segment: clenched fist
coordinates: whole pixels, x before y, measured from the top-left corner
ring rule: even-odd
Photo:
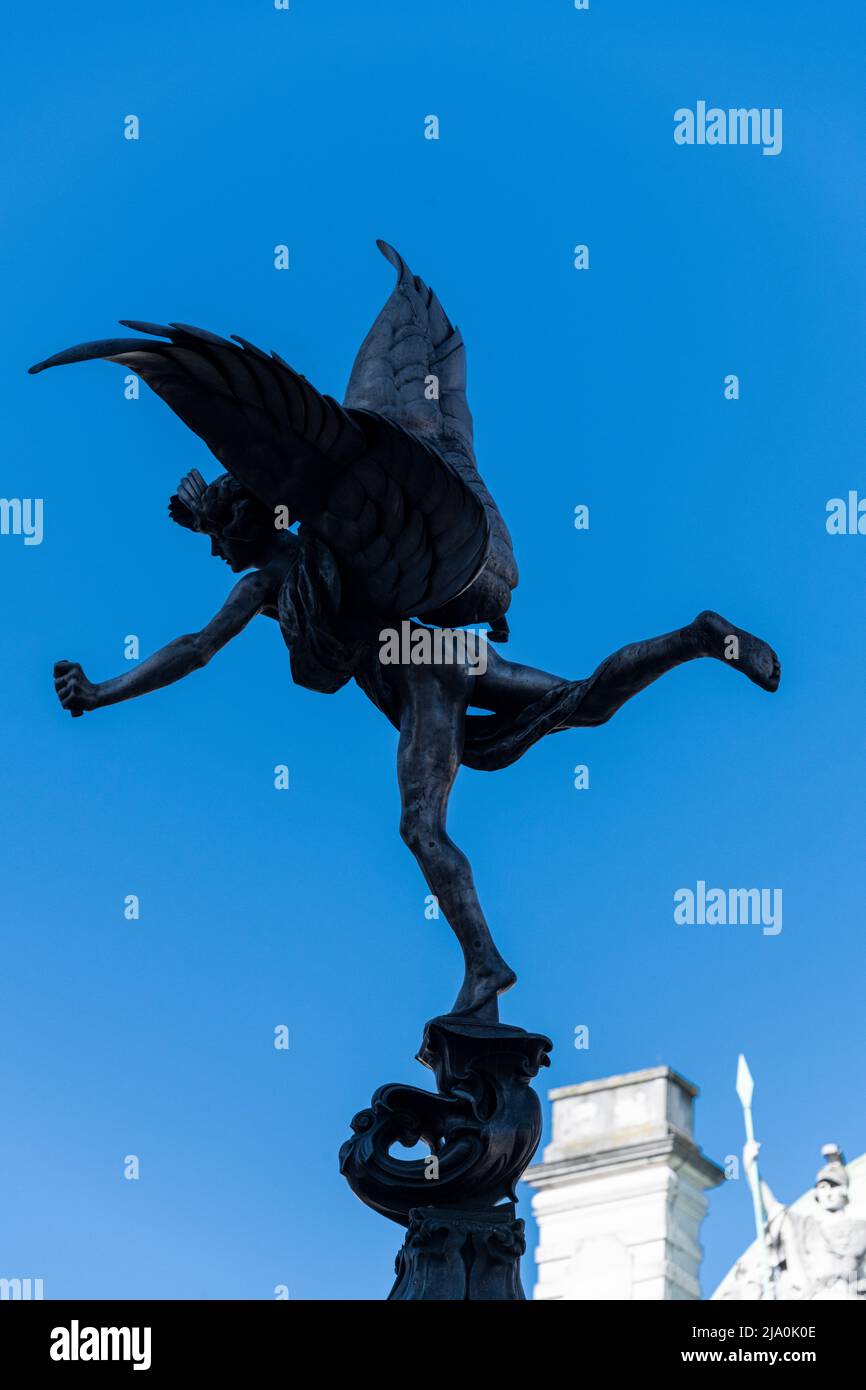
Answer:
[[[98,706],[97,687],[89,681],[79,663],[62,660],[54,664],[54,679],[55,689],[61,704],[74,717],[78,717],[86,711],[92,710]]]

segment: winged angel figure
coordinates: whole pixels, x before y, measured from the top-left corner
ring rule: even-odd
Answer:
[[[506,660],[489,646],[483,666],[459,660],[384,662],[380,634],[407,624],[411,646],[421,628],[451,632],[487,624],[490,642],[508,640],[507,609],[519,576],[508,530],[477,468],[467,399],[464,343],[435,296],[389,245],[377,243],[398,274],[395,286],[358,352],[342,406],[319,391],[275,353],[267,354],[236,335],[231,341],[188,325],[121,321],[123,327],[148,336],[112,338],[83,344],[46,359],[29,371],[104,357],[141,377],[206,444],[227,471],[208,484],[196,469],[185,476],[168,506],[173,521],[211,538],[211,552],[242,576],[215,617],[198,632],[180,637],[117,678],[93,684],[77,662],[59,661],[53,671],[60,704],[74,716],[153,691],[200,668],[259,613],[276,620],[288,646],[294,682],[330,694],[353,679],[399,731],[397,770],[402,803],[401,832],[463,951],[466,974],[451,1012],[490,1022],[498,1017],[497,997],[517,979],[495,946],[478,899],[469,862],[445,830],[448,801],[459,765],[492,772],[508,766],[546,733],[603,724],[630,698],[680,663],[705,656],[720,659],[768,692],[779,685],[779,663],[770,646],[709,611],[674,632],[626,646],[602,662],[589,679],[571,680]]]

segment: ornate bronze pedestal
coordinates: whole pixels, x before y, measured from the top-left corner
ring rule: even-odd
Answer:
[[[435,1072],[438,1094],[399,1084],[384,1085],[374,1094],[370,1106],[352,1119],[353,1137],[340,1148],[340,1168],[355,1193],[370,1207],[408,1228],[396,1265],[397,1278],[388,1298],[398,1300],[507,1300],[524,1298],[518,1265],[525,1246],[522,1220],[515,1217],[515,1186],[533,1157],[541,1136],[541,1108],[530,1082],[548,1062],[550,1039],[499,1023],[481,1023],[456,1014],[433,1018],[426,1026],[417,1059]],[[411,1148],[420,1141],[431,1149],[425,1158],[404,1161],[389,1153],[395,1142]]]

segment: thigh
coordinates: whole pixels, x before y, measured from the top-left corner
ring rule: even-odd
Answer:
[[[469,702],[474,706],[504,714],[515,714],[554,690],[569,683],[562,678],[535,668],[508,661],[493,650],[488,643],[488,664],[485,673],[470,678],[473,688]]]
[[[444,676],[434,667],[403,668],[401,682],[400,737],[398,747],[398,776],[404,809],[410,808],[443,811],[461,761],[468,694],[467,683],[469,679],[464,673],[449,672]]]

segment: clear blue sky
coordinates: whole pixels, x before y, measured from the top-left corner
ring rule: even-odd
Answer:
[[[329,698],[294,688],[277,626],[262,618],[204,671],[165,692],[72,721],[54,701],[51,662],[77,658],[95,680],[124,670],[123,637],[137,633],[144,653],[207,621],[232,580],[201,539],[169,523],[165,504],[182,472],[219,465],[154,395],[124,401],[122,370],[97,363],[30,379],[27,365],[75,341],[110,335],[119,317],[187,321],[274,347],[326,392],[341,395],[356,348],[392,285],[373,239],[385,236],[436,289],[467,340],[478,459],[512,529],[523,578],[511,611],[512,657],[580,676],[620,644],[677,626],[708,605],[768,637],[783,658],[783,688],[773,699],[713,662],[674,672],[600,730],[556,736],[498,775],[461,772],[450,829],[471,857],[491,925],[520,978],[503,1016],[555,1040],[544,1088],[667,1062],[701,1085],[697,1135],[717,1160],[741,1146],[734,1065],[743,1048],[757,1078],[757,1122],[772,1187],[791,1198],[809,1183],[822,1141],[866,1150],[862,1091],[865,538],[826,535],[826,500],[864,486],[863,6],[733,2],[721,8],[637,3],[402,3],[176,3],[147,6],[46,4],[8,17],[4,58],[4,496],[45,498],[43,545],[3,536],[3,968],[0,976],[2,1275],[44,1277],[46,1295],[268,1298],[280,1282],[297,1298],[383,1296],[401,1233],[354,1199],[336,1169],[351,1116],[384,1081],[428,1082],[413,1057],[425,1019],[449,1007],[458,981],[458,954],[446,925],[423,920],[424,882],[398,835],[394,732],[355,687]],[[698,881],[784,889],[784,931],[676,927],[672,893]],[[672,113],[696,102],[784,108],[784,151],[675,146]],[[742,1182],[712,1195],[703,1279],[709,1291],[750,1237],[750,1204]],[[575,243],[590,245],[590,272],[571,268]],[[273,270],[273,246],[290,245],[291,271]],[[292,789],[273,790],[273,765],[286,762]],[[122,139],[125,115],[141,117],[140,142]],[[723,400],[723,377],[740,375],[741,400]],[[140,894],[141,920],[124,921],[123,898]],[[571,525],[579,502],[592,507],[589,533]],[[576,763],[590,765],[591,789],[572,789]],[[123,1180],[124,1155],[140,1156],[140,1181]],[[273,1050],[276,1024],[289,1025],[290,1051]],[[442,121],[438,144],[421,134],[429,113]],[[591,1027],[589,1052],[571,1044],[578,1023]]]

